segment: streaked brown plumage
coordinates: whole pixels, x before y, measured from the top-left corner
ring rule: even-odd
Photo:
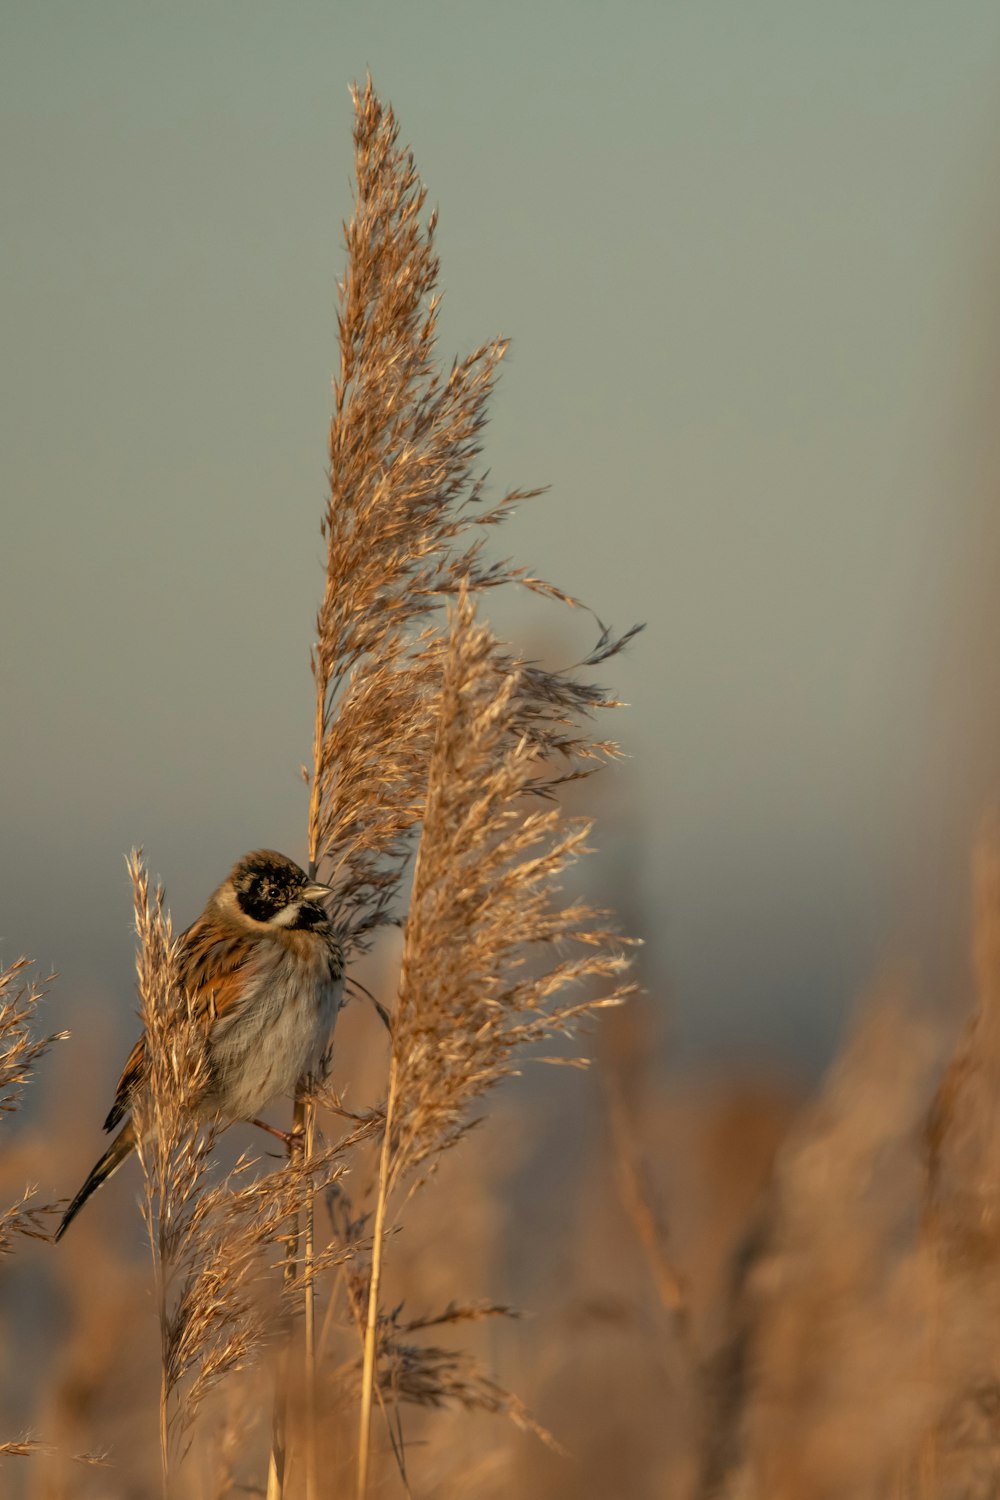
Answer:
[[[295,863],[275,851],[258,850],[243,857],[209,899],[202,914],[180,938],[179,977],[206,1029],[209,1080],[196,1105],[198,1119],[228,1121],[254,1118],[272,1099],[292,1093],[299,1078],[316,1067],[327,1043],[343,991],[344,955],[322,902],[329,889],[310,880]],[[104,1128],[108,1131],[125,1122],[68,1207],[55,1236],[58,1240],[85,1202],[125,1161],[136,1145],[131,1110],[146,1077],[146,1040],[141,1036],[128,1057]]]

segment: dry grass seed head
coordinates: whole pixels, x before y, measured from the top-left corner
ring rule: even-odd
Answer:
[[[61,1031],[39,1038],[33,1036],[32,1027],[36,1011],[46,992],[45,988],[28,975],[30,960],[21,957],[0,971],[0,1114],[11,1113],[19,1107],[24,1088],[30,1080],[39,1060],[54,1042],[66,1039],[68,1032]],[[35,1189],[28,1185],[18,1201],[0,1211],[0,1254],[10,1252],[15,1235],[46,1239],[48,1235],[47,1219],[56,1211],[56,1206],[35,1203]]]
[[[341,357],[330,436],[330,497],[323,525],[328,549],[325,593],[319,610],[313,664],[317,696],[309,828],[310,860],[326,865],[347,947],[365,948],[394,901],[423,811],[447,645],[437,618],[442,602],[462,587],[475,591],[516,582],[572,605],[572,598],[506,561],[487,562],[482,555],[485,532],[536,491],[513,491],[491,506],[483,505],[483,477],[476,472],[489,400],[506,345],[501,339],[482,346],[445,373],[435,361],[438,262],[434,249],[435,215],[425,216],[426,194],[409,151],[399,146],[396,118],[375,96],[370,80],[355,96],[356,203],[345,236],[348,256],[339,319]],[[611,701],[600,689],[538,667],[523,668],[520,730],[552,754],[600,753],[569,727],[575,717]],[[601,661],[624,643],[604,631],[586,666]]]
[[[145,1075],[132,1103],[137,1149],[146,1184],[145,1209],[149,1234],[164,1265],[177,1262],[188,1253],[198,1226],[200,1196],[209,1164],[212,1144],[211,1133],[201,1129],[193,1105],[208,1080],[208,1065],[203,1030],[180,983],[177,946],[161,886],[151,894],[148,876],[138,851],[133,851],[127,863],[132,884],[137,938],[136,962],[140,1017],[145,1037]]]
[[[432,1153],[452,1144],[465,1130],[470,1102],[511,1071],[513,1054],[523,1045],[574,1030],[583,1017],[629,993],[625,944],[604,926],[605,915],[582,902],[560,903],[559,884],[563,872],[585,849],[590,824],[564,817],[556,806],[539,810],[526,800],[537,766],[537,750],[526,737],[511,739],[512,704],[525,689],[523,680],[498,662],[496,641],[487,627],[476,623],[472,598],[463,590],[453,614],[437,732],[430,766],[426,812],[405,937],[399,999],[394,1022],[393,1058],[396,1080],[393,1182]],[[607,988],[607,994],[570,1003],[559,997],[594,980]]]

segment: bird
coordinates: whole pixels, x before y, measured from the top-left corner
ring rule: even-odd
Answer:
[[[244,855],[210,896],[201,915],[178,939],[179,980],[205,1033],[207,1080],[193,1103],[196,1120],[226,1124],[255,1118],[272,1100],[292,1094],[301,1076],[315,1071],[325,1050],[344,992],[344,953],[324,904],[332,889],[309,878],[295,862],[274,850],[260,849]],[[146,1038],[142,1035],[126,1060],[104,1128],[108,1132],[122,1126],[67,1208],[54,1237],[58,1241],[89,1197],[118,1170],[137,1146],[131,1111],[147,1080]]]

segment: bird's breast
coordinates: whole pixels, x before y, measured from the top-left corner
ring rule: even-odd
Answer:
[[[242,1004],[214,1026],[208,1042],[212,1083],[206,1097],[206,1108],[232,1120],[254,1117],[275,1098],[292,1095],[302,1074],[315,1071],[328,1042],[343,992],[342,970],[330,964],[314,942],[300,952],[297,945],[276,947],[273,959],[258,966],[249,980]]]

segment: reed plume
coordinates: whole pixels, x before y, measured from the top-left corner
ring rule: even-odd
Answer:
[[[621,979],[629,964],[620,939],[604,925],[606,916],[581,900],[563,905],[556,896],[567,867],[587,851],[590,821],[566,818],[557,806],[538,806],[528,795],[536,786],[539,756],[535,744],[516,731],[528,687],[498,654],[496,640],[487,626],[477,623],[471,597],[463,590],[453,613],[436,735],[429,771],[427,805],[406,928],[398,1002],[394,1013],[388,1191],[434,1155],[452,1146],[468,1128],[471,1104],[513,1070],[515,1054],[526,1045],[571,1032],[598,1007],[615,1003],[634,987]],[[564,1000],[563,995],[585,987],[591,979],[611,987],[604,999]]]
[[[45,987],[28,975],[31,960],[21,957],[0,971],[0,1114],[10,1114],[20,1106],[24,1089],[34,1073],[37,1063],[54,1042],[67,1039],[69,1033],[63,1030],[38,1039],[33,1036],[32,1027],[36,1011],[46,992]],[[46,1219],[55,1212],[55,1205],[36,1203],[36,1189],[27,1185],[20,1200],[0,1210],[0,1254],[10,1252],[15,1236],[47,1237]]]
[[[426,193],[409,150],[401,147],[395,114],[378,100],[369,77],[363,90],[354,89],[356,194],[353,217],[344,228],[347,256],[338,320],[340,358],[329,441],[329,497],[323,521],[328,564],[312,662],[316,693],[308,836],[311,865],[324,864],[349,949],[363,947],[390,913],[423,811],[445,649],[439,619],[441,604],[462,585],[472,592],[517,582],[538,593],[574,604],[569,596],[507,560],[488,560],[483,551],[488,532],[539,490],[514,490],[487,504],[485,475],[477,471],[489,401],[507,344],[502,338],[484,344],[443,371],[436,359],[439,263],[434,249],[436,213],[425,215]],[[601,689],[526,667],[525,724],[536,721],[551,750],[582,749],[583,739],[552,720],[610,701]],[[589,665],[622,644],[604,631]]]
[[[28,975],[30,960],[21,957],[0,971],[0,1114],[10,1114],[20,1107],[25,1087],[32,1077],[38,1062],[53,1042],[66,1039],[68,1032],[60,1031],[41,1038],[34,1038],[32,1026],[37,1008],[46,993],[44,987]],[[48,1239],[47,1219],[56,1211],[56,1205],[37,1203],[37,1190],[28,1184],[18,1200],[0,1210],[0,1256],[11,1253],[17,1237]],[[24,1457],[47,1451],[46,1446],[28,1435],[19,1439],[0,1442],[0,1457]]]
[[[432,755],[443,711],[443,684],[450,648],[441,615],[447,599],[514,583],[572,605],[576,600],[508,560],[486,559],[487,534],[535,491],[515,490],[487,503],[485,475],[477,470],[488,405],[507,342],[493,339],[443,370],[437,362],[438,262],[434,247],[436,214],[426,212],[426,193],[409,150],[401,146],[394,113],[379,102],[370,80],[354,91],[356,191],[353,216],[344,229],[347,257],[338,320],[340,358],[329,441],[329,497],[323,521],[328,563],[312,658],[315,710],[308,820],[309,863],[334,889],[333,907],[347,953],[366,951],[381,925],[396,919],[397,898],[425,813]],[[494,641],[490,648],[496,675],[510,684],[503,732],[507,742],[525,741],[525,791],[549,791],[613,753],[613,747],[580,732],[579,718],[612,701],[599,686],[519,660]],[[278,1410],[270,1495],[282,1493],[285,1418]],[[625,644],[604,628],[584,666],[594,666]],[[303,1097],[295,1115],[306,1136],[315,1128],[311,1110]],[[306,1276],[306,1340],[314,1340],[310,1274]],[[311,1239],[312,1204],[303,1204],[306,1239]]]
[[[629,963],[621,940],[606,926],[605,915],[582,901],[562,902],[558,892],[566,869],[585,851],[590,823],[565,817],[557,806],[539,806],[530,794],[537,789],[540,747],[521,731],[532,686],[509,663],[490,630],[477,622],[470,593],[462,586],[452,613],[421,836],[407,921],[393,1031],[385,1126],[382,1142],[366,1328],[357,1494],[366,1494],[370,1422],[380,1343],[392,1347],[379,1325],[379,1293],[384,1242],[391,1202],[403,1182],[461,1139],[471,1125],[474,1103],[515,1069],[515,1056],[526,1046],[571,1033],[599,1008],[617,1003],[634,988],[625,977]],[[545,719],[543,703],[532,704]]]

